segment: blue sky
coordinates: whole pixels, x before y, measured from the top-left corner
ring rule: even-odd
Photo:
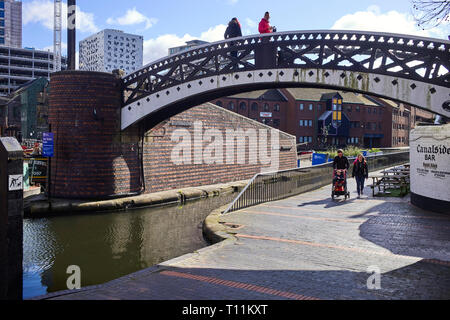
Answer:
[[[317,0],[313,2],[301,0],[198,0],[185,1],[177,0],[119,0],[76,0],[79,7],[78,20],[77,41],[105,28],[113,28],[144,36],[144,64],[166,55],[168,47],[182,45],[185,41],[193,39],[203,39],[209,41],[221,40],[226,25],[233,16],[240,20],[244,35],[257,33],[257,25],[266,10],[271,12],[271,24],[276,26],[279,31],[323,29],[350,29],[415,34],[446,39],[450,32],[450,25],[446,24],[434,29],[424,31],[416,27],[412,17],[412,6],[410,0],[361,0],[357,1],[341,0]],[[53,0],[23,0],[23,46],[44,49],[51,48],[53,41]],[[67,37],[63,32],[63,43]]]

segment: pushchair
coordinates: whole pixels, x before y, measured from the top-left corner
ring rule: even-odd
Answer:
[[[333,172],[332,194],[332,198],[333,200],[338,196],[344,196],[346,201],[350,196],[350,192],[348,192],[347,187],[347,170],[343,169],[334,169]]]

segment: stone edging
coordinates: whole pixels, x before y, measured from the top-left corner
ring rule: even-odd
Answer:
[[[223,211],[225,211],[229,205],[228,204],[214,210],[208,215],[204,221],[203,226],[203,232],[204,236],[210,243],[215,244],[223,241],[229,239],[234,241],[237,239],[233,235],[234,233],[230,231],[231,229],[223,224],[220,220]]]
[[[206,186],[183,188],[178,190],[172,190],[153,193],[130,197],[99,201],[54,200],[50,201],[41,201],[33,203],[25,210],[25,217],[29,218],[49,216],[55,214],[72,213],[95,212],[120,210],[134,208],[162,205],[173,204],[177,203],[182,204],[189,200],[195,200],[219,196],[223,194],[238,192],[244,188],[248,182],[247,180],[233,182]]]

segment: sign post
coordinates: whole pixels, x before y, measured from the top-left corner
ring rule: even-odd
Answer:
[[[23,247],[23,151],[20,145],[16,139],[12,137],[1,137],[0,140],[0,300],[22,300],[22,288],[23,284],[22,273]]]
[[[51,196],[50,190],[51,186],[51,176],[50,178],[51,170],[51,160],[50,158],[54,156],[54,135],[51,131],[47,133],[43,133],[43,144],[42,153],[43,157],[47,157],[48,159],[47,174],[47,196],[49,200]],[[49,125],[49,129],[51,130],[51,125]]]

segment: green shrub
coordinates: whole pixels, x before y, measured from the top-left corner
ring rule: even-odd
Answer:
[[[344,156],[349,157],[356,157],[359,155],[358,154],[362,153],[362,149],[359,148],[355,146],[348,146],[347,148],[343,149],[344,153]],[[328,158],[333,158],[337,156],[337,149],[333,147],[325,151],[319,151],[316,153],[327,154],[328,154]]]

